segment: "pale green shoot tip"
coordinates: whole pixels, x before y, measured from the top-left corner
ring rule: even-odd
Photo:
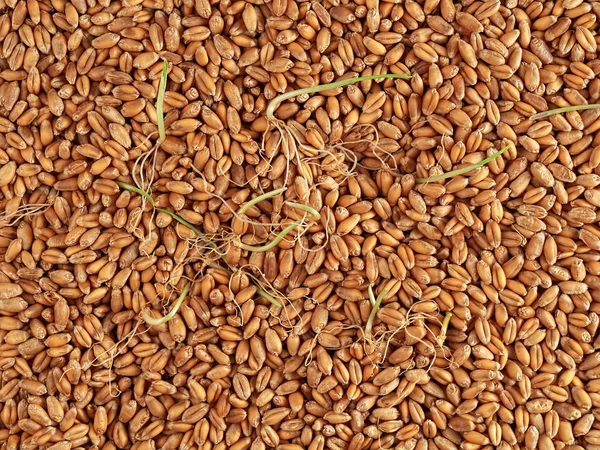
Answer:
[[[586,104],[582,105],[573,105],[571,106],[558,108],[538,113],[530,117],[530,120],[536,120],[551,116],[557,114],[574,111],[595,109],[600,108],[600,104]]]
[[[270,302],[274,305],[281,308],[281,304],[272,296],[262,289],[261,288],[257,288],[257,294]]]
[[[273,119],[276,110],[280,104],[286,100],[305,94],[311,94],[341,87],[363,81],[378,79],[410,79],[411,75],[399,74],[379,74],[377,75],[368,75],[345,79],[326,84],[313,86],[295,90],[282,94],[274,98],[267,107],[266,114],[267,119]]]
[[[116,184],[122,188],[136,193],[142,196],[147,199],[150,203],[150,204],[154,206],[155,202],[153,198],[145,191],[133,185],[119,181],[116,181]]]
[[[237,213],[241,215],[246,213],[250,207],[262,201],[273,197],[286,191],[288,187],[283,187],[278,189],[273,190],[258,196],[241,205],[237,212]]]
[[[440,334],[437,339],[440,346],[442,346],[445,341],[447,335],[447,331],[449,326],[452,315],[453,315],[452,312],[447,312],[442,323]]]
[[[146,311],[144,311],[144,319],[147,324],[154,326],[158,326],[164,324],[173,319],[180,308],[191,287],[191,283],[189,281],[184,287],[178,298],[168,314],[162,317],[158,318],[153,317]]]
[[[164,100],[166,88],[168,71],[168,61],[163,57],[163,62],[164,62],[159,85],[159,88],[156,105],[157,117],[157,122],[159,134],[159,139],[158,144],[160,145],[166,138],[166,131],[164,121]]]
[[[279,242],[285,238],[285,236],[302,224],[303,220],[298,220],[287,226],[285,229],[284,229],[270,242],[262,246],[253,246],[242,243],[239,244],[239,247],[245,250],[253,252],[264,252],[270,250],[280,243]]]
[[[372,329],[376,315],[380,307],[382,301],[385,297],[389,291],[387,288],[382,290],[382,291],[378,296],[373,304],[371,300],[372,308],[365,327],[365,337],[371,340],[372,334]],[[372,289],[369,285],[369,295],[370,299],[374,297]]]
[[[312,218],[316,221],[320,220],[321,216],[319,212],[315,209],[310,206],[293,202],[289,201],[286,201],[285,204],[291,207],[299,209],[310,214]]]
[[[491,162],[501,155],[510,148],[510,145],[507,145],[499,151],[495,153],[481,161],[475,164],[465,167],[441,174],[433,176],[426,178],[416,178],[416,183],[430,183],[439,181],[461,175],[469,172],[475,169],[482,167]]]

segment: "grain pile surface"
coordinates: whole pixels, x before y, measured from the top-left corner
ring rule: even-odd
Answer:
[[[600,103],[599,2],[584,0],[533,1],[529,0],[0,0],[0,450],[177,450],[378,450],[600,450],[600,109],[569,110],[544,117],[546,110]],[[361,76],[367,79],[270,103],[281,94]]]

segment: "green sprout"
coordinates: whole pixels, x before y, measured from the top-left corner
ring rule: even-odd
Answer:
[[[574,111],[595,109],[600,108],[600,104],[585,104],[583,105],[576,105],[565,107],[558,108],[539,113],[536,114],[530,117],[531,120],[536,120],[547,117],[557,114],[561,114],[561,113]]]
[[[132,176],[135,183],[139,188],[146,189],[146,182],[144,174],[145,165],[154,155],[154,160],[152,163],[153,170],[156,159],[157,150],[166,138],[166,132],[164,120],[164,99],[166,90],[168,70],[168,61],[163,57],[163,67],[159,83],[159,87],[156,104],[156,120],[158,129],[159,137],[152,148],[147,152],[141,154],[135,161],[132,172]],[[150,178],[147,184],[147,189],[149,189],[153,181],[154,173],[154,169]],[[155,132],[146,137],[146,143]],[[143,142],[137,146],[142,146]],[[139,171],[139,179],[137,174]]]
[[[447,334],[447,332],[451,318],[453,314],[451,312],[447,312],[442,323],[440,334],[437,339],[440,346],[442,346],[445,341]]]
[[[309,94],[316,93],[341,87],[363,81],[378,79],[410,79],[411,75],[397,74],[381,74],[377,75],[369,75],[350,78],[322,85],[318,85],[291,91],[280,95],[274,98],[267,107],[266,114],[267,119],[273,119],[275,111],[282,102],[289,99],[305,94]]]
[[[270,302],[274,305],[278,307],[282,306],[281,305],[276,299],[261,288],[257,286],[257,291],[256,291],[258,295],[264,298]]]
[[[257,290],[256,293],[260,296],[266,299],[276,306],[280,307],[281,305],[276,299],[261,288],[257,286]],[[226,272],[230,277],[233,273],[232,271],[226,268],[220,267],[219,265],[215,264],[209,264],[208,267],[211,267],[218,270],[222,270]]]
[[[167,315],[159,318],[152,317],[147,311],[144,311],[144,319],[147,324],[155,326],[161,325],[173,319],[180,308],[191,287],[191,283],[189,281],[184,287],[175,303]]]
[[[133,185],[119,181],[116,181],[117,185],[121,186],[120,187],[133,192],[137,193],[145,198],[154,206],[155,202],[153,198],[145,191]]]
[[[416,183],[430,183],[440,181],[445,179],[450,178],[467,173],[475,169],[482,167],[487,164],[491,162],[495,159],[501,155],[510,148],[510,145],[507,145],[499,151],[479,162],[475,164],[438,175],[433,176],[426,178],[416,178]]]
[[[157,121],[159,136],[158,144],[161,144],[166,138],[166,132],[164,122],[164,100],[166,89],[168,70],[168,63],[167,59],[163,57],[163,67],[159,87],[156,106],[157,114]]]
[[[369,300],[372,307],[375,307],[376,303],[376,299],[374,295],[374,293],[371,286],[368,286],[368,290]]]
[[[254,198],[243,204],[239,209],[237,213],[241,215],[246,213],[250,207],[262,201],[273,197],[277,195],[286,191],[288,187],[284,187],[265,193]]]
[[[255,252],[264,252],[269,250],[273,248],[288,234],[300,225],[304,221],[298,220],[289,225],[270,242],[269,243],[259,247],[249,245],[242,243],[239,244],[239,247],[245,250]]]
[[[216,245],[210,241],[209,237],[196,227],[177,214],[165,208],[156,207],[156,202],[149,194],[142,189],[124,182],[116,181],[117,185],[124,189],[137,193],[145,198],[155,209],[168,215],[178,222],[191,230],[206,241],[213,249],[217,249]],[[245,250],[255,252],[264,252],[273,248],[291,232],[303,223],[303,220],[297,220],[284,229],[270,242],[262,246],[254,246],[243,243],[238,243],[239,247]],[[257,197],[246,203],[240,208],[239,213],[243,214],[253,205],[263,200],[268,199],[283,192],[288,188],[280,188]],[[257,289],[257,293],[261,296],[277,306],[282,306],[274,298],[261,289]],[[313,214],[318,214],[313,208],[302,205],[298,205],[310,211],[312,210]]]
[[[315,221],[321,220],[320,219],[321,215],[318,211],[310,206],[296,203],[290,201],[286,201],[285,204],[294,208],[296,208],[306,212],[310,214]]]
[[[397,74],[381,74],[356,77],[338,81],[332,83],[294,90],[278,96],[271,101],[266,110],[267,119],[273,119],[275,111],[280,104],[286,100],[300,95],[320,92],[363,81],[378,79],[410,79],[411,75]],[[120,181],[116,183],[122,188],[138,194],[148,201],[155,209],[168,215],[178,222],[191,230],[200,237],[204,238],[212,248],[217,249],[216,245],[203,233],[196,227],[175,213],[166,209],[157,207],[155,201],[148,192],[136,186]],[[166,89],[168,70],[168,61],[163,57],[164,63],[157,97],[156,108],[159,139],[155,148],[166,139],[166,131],[164,121],[164,100]],[[301,219],[294,222],[285,228],[270,242],[262,246],[253,246],[242,243],[238,245],[245,250],[255,252],[263,252],[272,249],[291,232],[301,225],[305,220]],[[189,283],[184,289],[168,315],[158,319],[147,316],[147,322],[154,325],[160,325],[172,319],[181,305],[190,287]],[[283,187],[258,196],[243,204],[236,213],[243,215],[254,205],[262,201],[273,197],[286,191],[288,187]],[[320,220],[320,213],[312,207],[292,202],[285,202],[288,206],[299,209],[311,215],[314,220]],[[388,290],[384,290],[377,299],[367,325],[370,329],[378,308]],[[256,293],[277,306],[281,306],[277,300],[262,289],[258,288]]]
[[[389,289],[384,289],[375,299],[373,291],[371,286],[368,287],[369,299],[372,306],[371,312],[366,323],[365,328],[365,334],[366,338],[370,340],[372,337],[372,329],[375,317],[377,313],[380,308],[381,303],[383,299],[388,293]]]
[[[135,186],[123,182],[117,181],[116,183],[122,188],[139,194],[146,198],[150,203],[157,211],[162,212],[170,216],[175,220],[193,231],[200,236],[204,235],[201,230],[194,226],[178,215],[169,210],[164,208],[156,207],[154,199],[145,191]]]
[[[162,212],[170,216],[178,222],[191,230],[206,241],[213,249],[217,249],[216,245],[210,241],[209,237],[196,227],[175,213],[164,208],[156,207],[156,202],[147,192],[135,186],[119,181],[115,182],[122,188],[139,194],[149,201],[152,206],[158,211]],[[275,247],[288,234],[302,224],[303,220],[298,220],[289,225],[270,242],[263,246],[257,247],[241,243],[239,244],[240,248],[250,251],[257,252],[262,252],[267,251]],[[260,200],[255,199],[243,205],[240,209],[244,208],[244,212],[253,204],[283,192],[286,188],[282,188],[262,195]],[[266,299],[276,306],[281,306],[277,300],[262,289],[258,288],[256,293]]]
[[[175,213],[167,209],[161,208],[156,208],[157,211],[162,212],[170,216],[175,220],[181,224],[185,226],[196,233],[196,234],[200,236],[204,236],[204,233],[201,231],[196,227]],[[210,245],[215,249],[218,247]],[[208,242],[210,244],[211,244],[209,240]]]

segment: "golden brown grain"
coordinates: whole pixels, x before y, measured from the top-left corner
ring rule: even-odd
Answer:
[[[598,309],[600,230],[598,226],[600,149],[598,110],[575,111],[531,121],[532,115],[555,108],[597,103],[600,96],[597,9],[593,2],[438,1],[260,2],[53,2],[23,0],[6,2],[0,20],[0,447],[31,449],[336,449],[592,449],[600,445],[596,408],[599,402]],[[375,79],[284,100],[272,120],[264,115],[270,101],[281,93],[351,77],[387,73],[410,74],[411,79]],[[441,181],[419,181],[478,163],[508,145],[508,150],[489,164]],[[166,139],[159,139],[158,94],[165,57],[168,77],[163,107]],[[299,219],[302,224],[267,252],[244,250],[269,243],[280,230]],[[286,189],[240,213],[245,202],[281,187]],[[148,327],[144,310],[156,317],[174,311],[172,320]],[[155,204],[122,187],[122,183],[143,185]],[[206,235],[200,237],[165,211],[175,213]],[[175,311],[178,296],[189,281],[191,290]],[[376,312],[368,288],[383,296]],[[275,297],[280,306],[272,305],[260,291]]]

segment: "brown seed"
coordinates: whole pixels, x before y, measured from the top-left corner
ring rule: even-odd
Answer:
[[[576,448],[597,445],[593,409],[598,402],[600,366],[595,359],[600,238],[597,221],[600,151],[598,110],[572,111],[537,119],[534,114],[556,108],[595,103],[600,96],[594,4],[573,0],[554,5],[490,1],[459,4],[446,0],[391,2],[231,2],[217,6],[207,1],[165,3],[161,11],[150,11],[153,5],[68,2],[49,11],[42,1],[9,1],[9,13],[0,16],[2,65],[0,94],[0,365],[3,374],[0,440],[9,448],[160,447],[187,447],[313,449],[411,448]],[[288,98],[267,118],[268,103],[281,94],[360,75],[410,73],[411,79],[372,79]],[[507,145],[506,154],[478,169],[436,181],[421,180],[475,164]],[[276,246],[265,251],[242,250],[239,240],[261,247],[294,220],[300,224]],[[162,121],[167,138],[159,132],[163,57],[168,61]],[[155,318],[173,313],[163,325],[144,324],[148,309]],[[241,205],[264,193],[268,197],[239,215]],[[368,294],[388,291],[378,308]],[[190,281],[189,292],[180,305],[177,296]]]

